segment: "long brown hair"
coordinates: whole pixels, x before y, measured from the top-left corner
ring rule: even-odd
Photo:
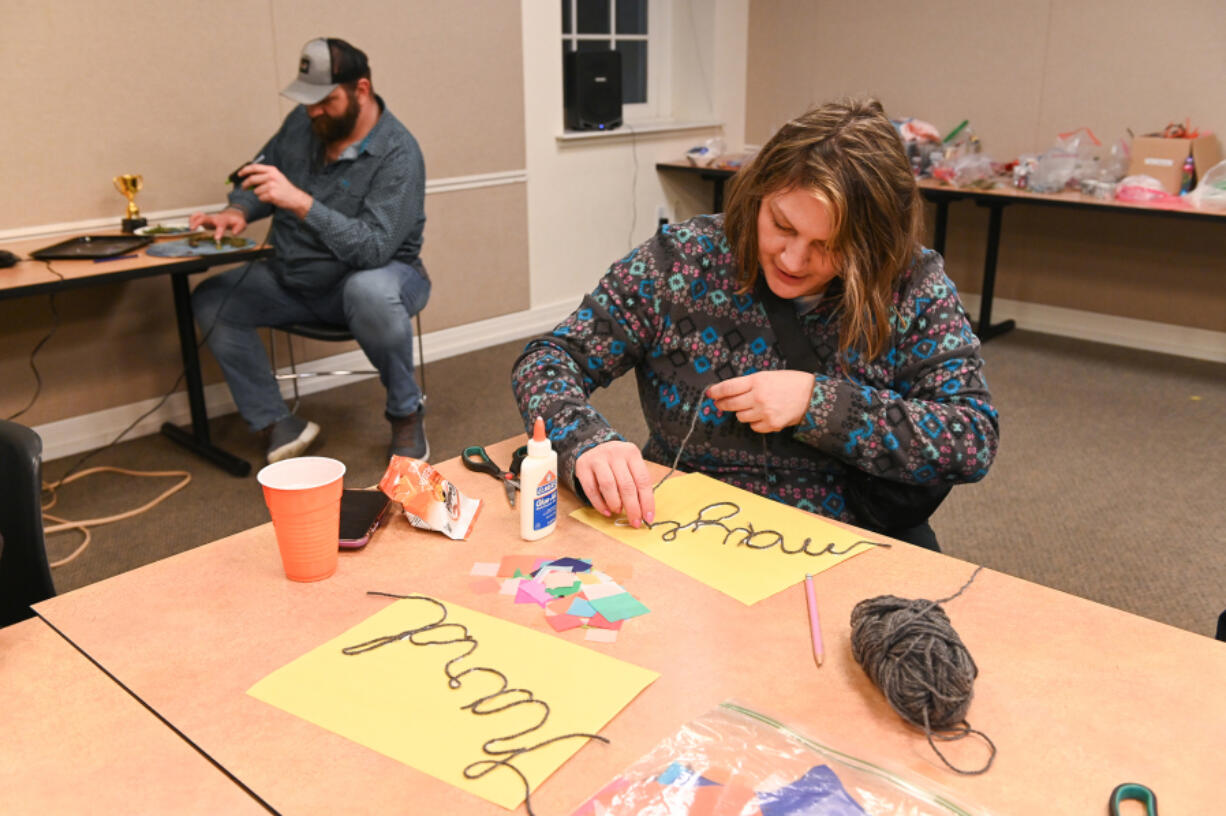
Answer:
[[[895,285],[920,248],[922,211],[920,195],[900,138],[878,101],[846,99],[816,107],[784,125],[732,179],[724,223],[738,266],[742,292],[751,289],[759,273],[758,217],[763,198],[778,191],[808,189],[827,204],[831,211],[832,233],[828,246],[835,256],[842,287],[839,339],[840,356],[856,348],[873,360],[885,351],[890,331],[889,316]]]

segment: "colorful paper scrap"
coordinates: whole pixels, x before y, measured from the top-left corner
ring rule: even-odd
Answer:
[[[536,604],[542,607],[547,623],[557,632],[583,628],[587,639],[602,642],[614,642],[624,621],[647,613],[649,609],[608,574],[596,569],[590,559],[537,555],[517,555],[503,557],[500,562],[477,562],[469,573],[477,577],[470,581],[470,587],[477,593],[496,592],[512,597],[517,604]],[[622,564],[622,574],[630,574],[631,570]],[[601,634],[590,635],[594,629]]]

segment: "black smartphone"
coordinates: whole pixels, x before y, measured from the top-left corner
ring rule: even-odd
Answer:
[[[343,549],[359,549],[365,546],[383,518],[391,501],[385,494],[378,490],[345,489],[342,496],[340,517],[339,546]]]
[[[235,188],[241,186],[242,178],[238,175],[241,170],[250,164],[257,164],[264,160],[265,156],[262,152],[257,157],[250,161],[242,164],[237,168],[227,177],[227,181]]]

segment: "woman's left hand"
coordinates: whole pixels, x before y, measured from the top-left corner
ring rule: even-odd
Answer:
[[[815,382],[813,374],[795,370],[760,371],[759,372],[723,381],[707,389],[707,394],[719,410],[735,413],[739,421],[748,425],[758,433],[770,433],[797,424],[802,420],[809,406]]]

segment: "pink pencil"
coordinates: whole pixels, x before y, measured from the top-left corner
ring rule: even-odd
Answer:
[[[818,668],[823,664],[823,645],[817,603],[811,573],[805,577],[805,584],[813,651]]]

